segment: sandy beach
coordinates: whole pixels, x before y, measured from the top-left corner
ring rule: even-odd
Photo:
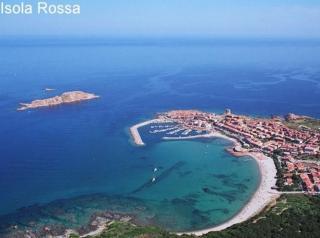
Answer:
[[[213,231],[218,231],[223,230],[235,224],[243,222],[249,219],[257,214],[263,210],[266,206],[280,196],[276,191],[271,189],[271,187],[275,186],[276,180],[275,178],[276,174],[276,169],[273,160],[261,154],[247,154],[254,158],[258,163],[261,175],[261,181],[259,186],[255,193],[247,204],[243,207],[241,211],[232,218],[224,223],[214,227],[206,229],[195,231],[183,233],[179,233],[179,235],[186,234],[191,234],[199,236]]]
[[[260,183],[256,191],[247,204],[233,217],[229,220],[217,226],[201,230],[188,232],[178,233],[179,235],[186,234],[192,234],[198,236],[214,231],[220,231],[239,223],[243,222],[258,214],[260,212],[268,205],[281,195],[277,191],[272,189],[276,184],[276,168],[272,159],[268,157],[261,153],[245,152],[247,153],[241,153],[241,157],[244,156],[249,156],[256,160],[260,171]],[[219,133],[211,133],[218,137],[230,140],[238,144],[236,140],[223,135]]]
[[[261,178],[260,183],[256,191],[247,204],[233,217],[229,220],[217,226],[201,230],[195,231],[178,233],[179,235],[186,234],[191,234],[199,236],[213,231],[218,231],[223,230],[235,224],[243,222],[249,219],[254,216],[260,212],[269,204],[281,195],[276,190],[270,189],[276,185],[276,169],[273,160],[261,153],[251,152],[241,152],[239,153],[232,153],[233,155],[241,157],[245,156],[249,156],[256,160],[259,167],[260,173]],[[182,137],[165,137],[162,139],[169,140],[183,140],[201,138],[220,138],[228,140],[234,143],[233,147],[234,146],[239,145],[239,142],[235,139],[222,134],[218,132],[212,132],[212,133],[201,135]]]
[[[276,184],[276,168],[272,159],[268,157],[261,153],[255,152],[250,152],[244,151],[239,153],[232,153],[233,155],[241,157],[245,156],[249,156],[256,160],[260,171],[260,183],[257,189],[251,198],[245,206],[234,216],[229,220],[217,226],[201,230],[188,232],[184,232],[178,233],[179,235],[186,234],[190,234],[198,236],[214,231],[219,231],[227,228],[238,223],[244,222],[254,216],[260,212],[269,204],[281,195],[277,191],[272,189]],[[222,134],[222,133],[216,131],[206,134],[192,136],[178,137],[163,137],[164,140],[184,140],[202,138],[221,138],[233,142],[233,146],[239,145],[239,142],[235,139]],[[138,124],[130,128],[130,131],[135,143],[138,145],[144,145],[137,128],[153,123],[159,123],[159,119],[157,119]]]

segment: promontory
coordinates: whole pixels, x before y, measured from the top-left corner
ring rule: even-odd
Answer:
[[[17,110],[21,111],[24,110],[37,108],[44,107],[49,107],[64,104],[74,103],[82,101],[94,99],[100,97],[96,95],[91,93],[87,93],[82,91],[69,91],[71,92],[66,92],[62,94],[59,96],[51,97],[51,98],[35,100],[30,103],[20,103],[21,107],[20,106]]]

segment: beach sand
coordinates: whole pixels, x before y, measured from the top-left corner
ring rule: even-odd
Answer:
[[[261,177],[261,181],[259,186],[255,193],[248,203],[243,207],[239,213],[229,220],[217,226],[211,228],[195,231],[183,233],[178,234],[191,234],[199,236],[213,231],[220,231],[239,223],[243,222],[258,214],[260,212],[268,205],[280,196],[277,191],[270,189],[275,186],[276,180],[275,178],[276,174],[276,169],[274,163],[272,159],[261,154],[251,153],[247,155],[250,156],[256,160],[259,166]]]
[[[201,230],[195,231],[178,233],[179,235],[186,234],[190,234],[200,236],[209,232],[216,231],[220,231],[239,223],[243,222],[258,214],[260,212],[268,205],[277,199],[280,195],[277,191],[272,189],[276,184],[276,168],[272,159],[266,156],[262,153],[254,152],[241,152],[239,153],[232,153],[233,155],[241,157],[245,156],[249,156],[256,160],[260,171],[260,183],[256,191],[247,204],[233,217],[229,220],[217,226]],[[220,138],[228,140],[234,143],[233,147],[239,145],[239,142],[235,139],[222,134],[218,132],[213,132],[208,134],[192,136],[184,137],[165,137],[162,139],[169,140],[174,140],[204,138]],[[230,152],[232,150],[227,150]]]
[[[239,223],[243,222],[258,214],[260,212],[268,205],[277,199],[280,195],[277,191],[272,189],[276,184],[276,168],[272,159],[266,156],[262,153],[254,152],[244,152],[240,153],[233,153],[234,155],[242,157],[245,156],[249,156],[256,160],[259,168],[261,178],[260,179],[260,183],[256,191],[247,204],[233,217],[229,220],[217,226],[201,230],[195,231],[178,233],[179,235],[186,234],[190,234],[200,236],[209,232],[220,231]],[[218,132],[214,132],[203,136],[197,136],[197,138],[204,137],[216,137],[225,139],[233,142],[234,146],[240,144],[234,139],[226,136]]]
[[[280,195],[277,191],[272,189],[276,184],[276,168],[272,159],[264,155],[263,153],[246,151],[238,153],[235,153],[230,150],[227,150],[232,154],[239,157],[248,156],[252,157],[257,163],[259,168],[260,174],[260,183],[257,189],[254,194],[245,206],[234,216],[229,220],[217,226],[201,230],[196,231],[176,233],[179,235],[186,234],[190,234],[198,236],[208,233],[208,232],[219,231],[223,230],[234,225],[245,221],[256,215],[264,209],[268,205],[277,199]],[[164,140],[183,140],[201,138],[221,138],[233,142],[233,146],[239,145],[239,142],[235,139],[222,134],[216,131],[207,134],[191,136],[181,137],[163,137]],[[160,121],[156,120],[151,120],[134,126],[130,128],[131,133],[134,139],[134,142],[139,145],[144,145],[137,128],[147,125],[151,123],[156,123]]]

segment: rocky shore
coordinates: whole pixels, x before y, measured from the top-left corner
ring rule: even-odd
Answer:
[[[45,99],[35,100],[30,103],[20,103],[21,107],[20,107],[16,110],[21,111],[31,109],[33,109],[43,107],[49,107],[64,104],[74,103],[87,100],[91,100],[100,97],[96,95],[91,93],[87,93],[82,91],[69,91],[71,92],[66,92],[58,96],[53,97]]]
[[[128,222],[135,223],[135,216],[131,214],[122,213],[118,213],[110,211],[105,211],[103,212],[94,213],[91,217],[88,224],[83,226],[76,229],[68,229],[62,225],[49,225],[45,226],[40,229],[20,229],[18,225],[12,227],[10,232],[7,234],[0,235],[1,237],[6,238],[26,238],[24,237],[33,238],[43,237],[60,238],[68,238],[72,235],[76,235],[80,237],[93,237],[102,233],[108,226],[114,222]]]
[[[58,236],[54,236],[54,238],[68,238],[72,234],[78,235],[82,238],[83,237],[92,237],[96,236],[100,234],[112,223],[116,221],[125,222],[130,222],[134,219],[134,215],[128,214],[116,213],[107,211],[106,212],[98,213],[94,214],[91,219],[89,223],[89,225],[83,227],[77,230],[67,229],[63,235]]]

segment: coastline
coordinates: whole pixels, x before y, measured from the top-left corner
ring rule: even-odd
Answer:
[[[181,235],[186,234],[199,236],[215,231],[220,231],[230,227],[236,224],[241,223],[251,218],[261,212],[264,208],[277,199],[280,195],[277,191],[270,189],[275,186],[276,180],[275,178],[276,174],[276,169],[274,163],[272,159],[262,154],[256,153],[248,153],[241,156],[249,156],[256,160],[258,164],[259,169],[260,173],[260,183],[257,189],[253,195],[244,207],[236,214],[230,219],[220,225],[205,229],[195,231],[187,232],[181,232],[176,234]]]
[[[205,229],[187,232],[180,232],[176,234],[181,235],[185,234],[199,236],[215,231],[220,231],[230,227],[234,225],[245,221],[251,218],[261,212],[264,208],[277,199],[281,195],[271,188],[276,185],[276,175],[277,171],[272,158],[268,157],[261,153],[253,152],[249,152],[233,153],[229,149],[228,152],[239,158],[246,156],[253,158],[257,163],[259,169],[260,175],[260,182],[256,190],[250,199],[242,209],[230,219],[223,223],[219,225]],[[165,137],[162,139],[169,140],[183,140],[199,138],[219,138],[227,140],[233,142],[233,146],[239,145],[239,142],[235,139],[222,134],[222,133],[216,131],[211,133],[202,135],[191,136],[185,137],[170,137],[172,138]]]
[[[239,159],[244,156],[249,156],[257,162],[260,173],[260,181],[258,186],[256,190],[253,195],[241,210],[231,218],[221,224],[216,226],[194,231],[182,232],[174,233],[180,235],[185,235],[183,234],[199,236],[206,234],[210,232],[219,231],[226,229],[236,224],[244,222],[258,214],[267,206],[277,199],[280,195],[277,191],[270,189],[275,185],[276,181],[275,177],[276,175],[276,169],[274,163],[272,159],[260,153],[253,153],[249,152],[238,155]],[[101,234],[107,226],[107,222],[99,225],[96,229],[89,232],[80,236],[81,237],[93,236],[93,237]],[[200,135],[195,138],[201,137],[208,138],[220,138],[235,142],[236,140],[219,133],[209,133],[211,134]],[[75,233],[75,231],[71,230],[67,230],[65,235]],[[66,236],[58,236],[55,238],[61,238]],[[190,139],[189,137],[184,139]]]
[[[61,95],[48,98],[42,99],[33,100],[32,102],[28,103],[20,103],[20,107],[16,110],[18,111],[22,111],[30,109],[35,109],[45,107],[51,107],[66,104],[76,103],[78,102],[90,100],[95,99],[101,97],[99,96],[94,94],[81,91],[69,91],[61,94]]]
[[[185,232],[180,232],[175,234],[182,235],[184,234],[200,236],[214,231],[220,231],[239,223],[246,221],[259,213],[268,205],[277,199],[280,195],[278,192],[272,189],[276,184],[276,168],[272,159],[259,152],[251,152],[247,151],[238,153],[228,150],[228,152],[240,158],[244,156],[248,156],[254,159],[257,163],[259,169],[260,175],[260,182],[256,190],[252,196],[243,208],[236,214],[230,219],[219,225],[212,227],[200,230]],[[206,134],[192,136],[180,137],[164,137],[161,139],[168,140],[184,140],[202,138],[219,138],[227,140],[232,142],[234,147],[240,144],[236,139],[227,136],[219,132],[215,131],[210,133]],[[162,122],[160,119],[155,119],[138,124],[130,128],[130,131],[135,143],[138,145],[145,145],[142,140],[138,131],[138,128],[147,125],[151,123]]]
[[[107,224],[103,224],[105,225],[99,225],[97,228],[97,229],[91,231],[85,234],[81,235],[79,235],[80,238],[84,238],[90,236],[90,237],[94,237],[102,234],[105,229],[107,228]],[[69,237],[73,234],[78,234],[77,231],[76,231],[72,229],[67,229],[63,235],[53,236],[53,238],[64,238]]]
[[[215,131],[207,134],[197,135],[192,136],[176,137],[164,137],[161,139],[168,140],[185,140],[201,138],[219,138],[224,139],[230,141],[234,143],[234,145],[237,145],[239,143],[236,140],[230,137],[224,135],[220,133]]]

